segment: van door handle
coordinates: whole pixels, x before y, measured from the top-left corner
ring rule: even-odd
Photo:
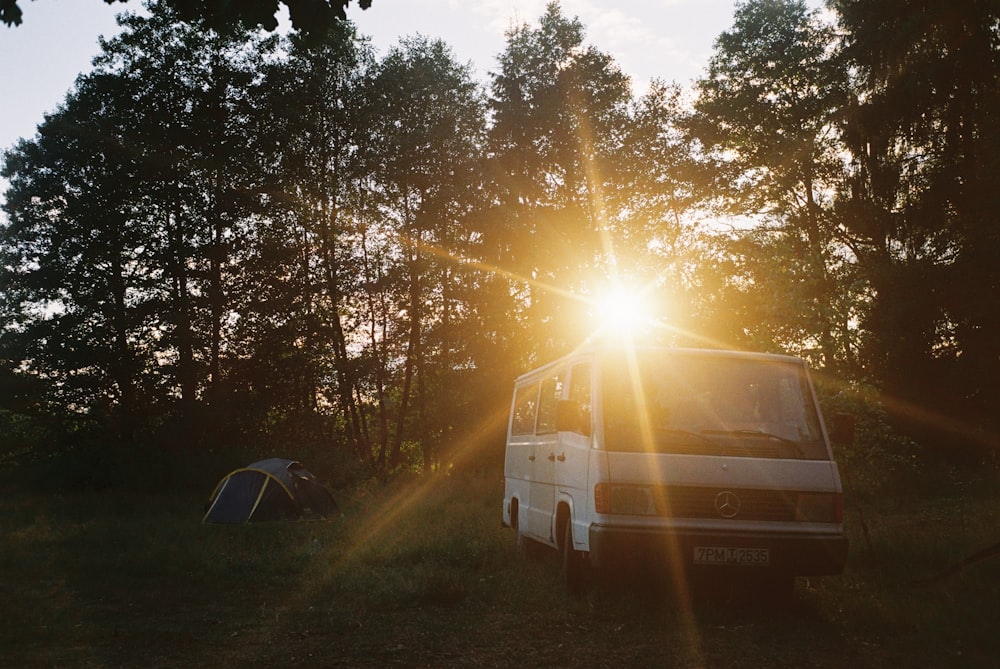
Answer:
[[[564,462],[566,459],[566,457],[564,453],[561,453],[558,457],[557,459],[561,462]]]
[[[547,459],[554,462],[555,461],[555,457],[554,453],[550,453]]]

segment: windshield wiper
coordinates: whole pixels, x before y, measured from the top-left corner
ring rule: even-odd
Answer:
[[[717,442],[707,436],[705,436],[704,431],[701,433],[682,429],[672,428],[659,427],[654,428],[656,432],[665,433],[672,436],[680,436],[689,437],[695,440],[715,446],[718,446]]]
[[[777,441],[792,446],[798,455],[804,456],[805,452],[797,441],[774,434],[763,430],[745,429],[735,429],[733,430],[703,430],[702,434],[729,436],[755,438],[764,438]]]

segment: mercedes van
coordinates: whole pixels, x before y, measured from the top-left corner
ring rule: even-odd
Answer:
[[[644,559],[684,574],[708,571],[771,576],[791,587],[796,575],[838,574],[844,569],[848,545],[842,527],[841,480],[805,361],[789,356],[713,350],[597,348],[575,353],[520,376],[515,383],[506,438],[503,524],[514,529],[519,543],[536,542],[561,550],[568,583],[577,582],[588,566],[621,571]]]

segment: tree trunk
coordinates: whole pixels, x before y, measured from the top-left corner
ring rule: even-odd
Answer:
[[[410,323],[404,367],[404,378],[401,392],[399,409],[396,419],[396,427],[391,450],[390,464],[394,467],[399,463],[402,440],[405,429],[405,422],[408,412],[414,377],[419,363],[422,313],[420,302],[421,285],[419,264],[421,253],[422,234],[418,227],[412,226],[411,239],[414,249],[410,256],[409,269],[409,301]]]
[[[193,417],[196,398],[197,376],[194,364],[194,340],[192,325],[191,309],[187,270],[187,257],[184,251],[184,241],[182,215],[176,211],[172,217],[172,224],[170,228],[170,259],[175,317],[176,337],[178,352],[177,380],[180,387],[182,414],[186,420]]]
[[[129,321],[126,300],[126,285],[121,255],[122,244],[119,235],[116,234],[112,256],[112,271],[110,279],[113,302],[112,324],[114,331],[114,345],[115,355],[111,372],[120,394],[118,437],[126,442],[133,438],[136,421],[137,402],[134,376],[135,364],[133,352],[128,340]],[[116,226],[116,232],[120,233],[120,228]]]

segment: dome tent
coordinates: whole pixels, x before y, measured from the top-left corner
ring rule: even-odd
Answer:
[[[314,520],[331,518],[339,514],[339,508],[329,493],[300,462],[280,458],[272,458],[254,463],[230,473],[221,480],[210,497],[207,511],[203,519],[203,523],[232,524],[276,520]]]

